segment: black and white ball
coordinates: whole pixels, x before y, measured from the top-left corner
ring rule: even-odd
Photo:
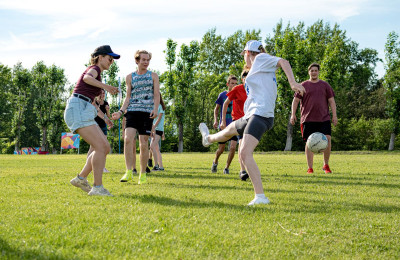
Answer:
[[[326,149],[328,145],[328,141],[327,137],[323,134],[319,132],[315,132],[308,137],[306,146],[314,153],[318,153]]]

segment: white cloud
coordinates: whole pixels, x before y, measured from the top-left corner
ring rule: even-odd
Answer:
[[[153,53],[153,58],[149,67],[163,72],[166,68],[164,52],[168,36],[179,43],[188,43],[192,40],[199,40],[205,32],[213,27],[217,27],[217,33],[221,33],[221,29],[231,33],[239,29],[262,29],[263,35],[271,32],[273,28],[280,19],[293,25],[300,21],[310,24],[319,19],[333,23],[337,23],[361,14],[365,10],[371,11],[371,6],[380,5],[374,0],[283,0],[279,1],[265,0],[252,0],[244,1],[232,0],[228,2],[220,0],[206,0],[194,2],[185,0],[111,1],[99,1],[93,2],[72,0],[68,1],[24,0],[11,1],[7,0],[0,0],[0,11],[10,10],[14,16],[23,13],[21,20],[25,18],[40,21],[40,25],[29,27],[30,20],[26,20],[26,25],[23,30],[19,30],[13,26],[3,28],[4,34],[0,41],[1,57],[1,63],[13,66],[17,60],[22,60],[24,66],[29,67],[39,60],[44,60],[47,65],[55,64],[65,69],[70,81],[75,82],[82,72],[91,52],[96,47],[103,44],[110,44],[115,52],[121,54],[122,58],[118,63],[124,76],[134,70],[136,66],[133,60],[133,52],[138,49],[147,49]]]

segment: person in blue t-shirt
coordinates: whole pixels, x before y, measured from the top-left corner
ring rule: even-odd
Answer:
[[[217,170],[218,162],[219,158],[224,151],[226,142],[231,141],[230,144],[229,152],[226,165],[224,169],[224,174],[229,174],[229,167],[234,157],[235,152],[238,139],[237,136],[233,136],[232,138],[227,141],[223,142],[219,142],[219,145],[215,155],[215,158],[212,165],[211,172],[216,174]],[[227,97],[227,92],[232,90],[232,88],[236,86],[238,82],[237,78],[233,75],[230,75],[227,80],[228,91],[224,91],[220,93],[216,101],[216,105],[214,111],[214,122],[213,127],[217,130],[222,119],[222,111],[223,105]],[[231,114],[232,110],[232,101],[228,107],[226,114],[226,127],[232,122],[232,118]],[[218,113],[220,114],[219,119],[219,123],[218,120]]]

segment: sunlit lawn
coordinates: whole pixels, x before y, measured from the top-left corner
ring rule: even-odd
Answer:
[[[303,153],[256,153],[255,158],[261,170],[265,191],[271,201],[270,205],[245,206],[254,196],[251,183],[239,180],[237,156],[231,168],[231,175],[222,174],[226,154],[221,157],[218,174],[210,173],[213,154],[207,153],[163,154],[166,171],[149,173],[147,185],[118,182],[124,171],[124,160],[122,155],[109,155],[106,166],[111,172],[104,175],[104,185],[116,197],[90,197],[68,183],[85,163],[85,155],[32,155],[28,156],[0,155],[0,259],[230,259],[254,259],[311,258],[400,259],[400,152],[364,152],[332,153],[331,166],[333,174],[327,175],[322,172],[322,155],[316,155],[313,175],[306,175],[307,166]]]

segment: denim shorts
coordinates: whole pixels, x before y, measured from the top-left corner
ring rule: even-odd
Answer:
[[[64,112],[64,119],[69,129],[74,132],[78,129],[92,125],[98,125],[94,119],[97,115],[97,110],[92,104],[77,97],[71,96],[67,101],[66,108]]]

